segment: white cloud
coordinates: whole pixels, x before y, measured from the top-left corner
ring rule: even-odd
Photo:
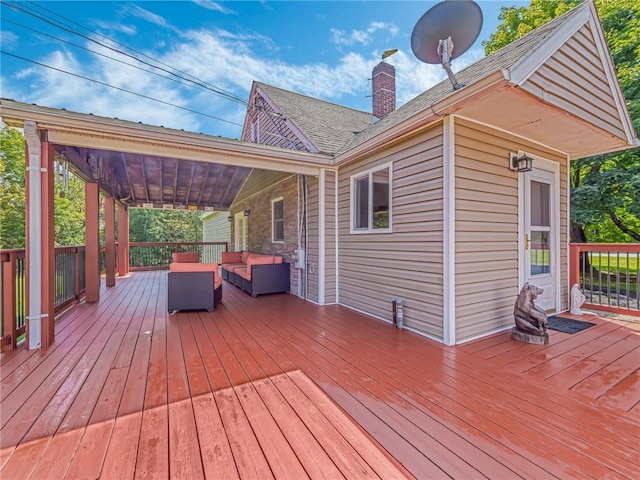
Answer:
[[[170,27],[169,26],[168,22],[161,16],[142,8],[137,5],[132,5],[128,7],[128,12],[132,15],[136,17],[164,28]]]
[[[350,33],[343,30],[332,28],[330,30],[332,36],[331,38],[334,43],[340,46],[352,46],[358,44],[367,45],[373,41],[373,35],[378,31],[385,31],[389,33],[392,38],[399,33],[399,29],[395,24],[380,22],[372,22],[367,28],[366,30],[352,30]]]
[[[360,100],[360,104],[365,105],[364,98],[371,93],[371,69],[379,62],[381,52],[373,51],[368,54],[347,52],[333,65],[322,63],[293,64],[258,53],[258,49],[278,49],[272,40],[260,35],[243,35],[221,30],[181,30],[180,35],[172,37],[165,47],[145,50],[146,54],[221,89],[232,92],[246,101],[253,79],[337,103],[347,103],[347,98]],[[3,90],[17,100],[49,106],[175,128],[238,137],[240,128],[183,110],[47,69],[39,67],[28,67],[20,72],[20,80],[2,78]],[[62,50],[36,60],[63,70],[70,71],[179,106],[242,124],[246,110],[245,104],[230,101],[194,84],[182,85],[99,56],[81,57]],[[401,105],[447,77],[441,66],[421,63],[409,52],[400,51],[389,60],[397,69],[397,105]],[[352,31],[348,37],[361,41],[381,30],[396,36],[398,32],[393,24],[371,23],[365,31]],[[455,72],[482,56],[482,51],[469,52],[452,63]],[[152,14],[147,19],[172,30],[162,17]],[[117,53],[103,49],[109,56],[120,57]],[[145,15],[146,10],[136,9],[137,14]],[[128,63],[132,62],[131,58],[119,57]]]
[[[120,32],[125,34],[129,36],[134,36],[137,32],[136,26],[131,25],[127,25],[119,23],[99,21],[95,22],[94,21],[94,25],[103,30],[111,32]]]
[[[4,30],[0,31],[0,43],[5,49],[10,50],[17,46],[19,42],[18,36],[12,32]]]
[[[232,10],[225,7],[218,2],[211,0],[193,0],[195,4],[203,8],[210,10],[219,12],[225,14],[236,14],[236,12]]]

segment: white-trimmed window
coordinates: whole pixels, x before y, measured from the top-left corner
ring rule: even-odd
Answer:
[[[284,242],[284,205],[283,198],[282,197],[271,200],[272,220],[272,242],[276,243],[279,242]]]
[[[351,233],[380,232],[391,232],[392,167],[390,163],[351,176],[350,180],[351,204]]]

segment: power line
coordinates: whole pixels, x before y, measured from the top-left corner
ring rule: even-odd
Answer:
[[[245,105],[249,104],[246,100],[234,94],[214,86],[210,86],[205,82],[192,75],[181,71],[171,66],[149,56],[99,33],[93,31],[81,25],[39,5],[35,4],[38,8],[54,13],[57,16],[77,25],[94,34],[105,38],[111,42],[135,52],[171,69],[192,77],[197,79],[186,78],[167,69],[141,59],[127,52],[101,42],[89,36],[79,32],[70,26],[60,24],[49,16],[17,5],[10,4],[4,0],[1,3],[14,10],[19,11],[69,33],[79,36],[108,49],[126,56],[146,65],[155,68],[180,79],[194,84],[230,100]]]
[[[167,77],[151,70],[148,70],[141,67],[110,56],[92,49],[88,48],[49,34],[42,32],[30,27],[8,19],[4,19],[5,24],[6,22],[36,33],[39,35],[51,38],[59,42],[64,43],[99,56],[105,57],[106,58],[142,71],[179,84],[184,86],[188,85],[177,79]]]
[[[111,38],[101,33],[90,29],[79,23],[43,6],[29,0],[26,2],[31,4],[41,10],[52,13],[56,16],[89,32],[92,34],[103,38],[114,44],[118,45],[171,69],[186,76],[191,77],[191,79],[181,77],[171,72],[167,72],[185,80],[189,81],[205,88],[210,87],[209,89],[231,100],[247,105],[248,103],[245,99],[201,79],[193,75],[178,69],[168,64],[156,59],[125,44]],[[71,33],[83,36],[82,34],[76,33],[73,27],[69,27]],[[136,60],[144,63],[143,61],[134,56],[129,55]],[[96,43],[107,48],[111,48],[97,41]],[[163,69],[154,65],[149,65],[155,68]],[[116,49],[115,51],[127,55],[125,52],[120,52]],[[91,40],[95,42],[92,38],[85,37]]]
[[[33,60],[7,52],[0,49],[0,53],[9,56],[47,68],[66,74],[104,86],[137,96],[143,98],[190,112],[195,114],[200,115],[231,124],[233,125],[242,127],[244,125],[200,112],[178,105],[135,92],[100,81],[71,72],[67,71]]]

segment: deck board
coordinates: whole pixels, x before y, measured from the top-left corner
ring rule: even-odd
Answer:
[[[286,294],[253,298],[225,283],[223,303],[213,312],[166,313],[166,272],[144,272],[119,280],[115,288],[102,288],[99,304],[75,306],[56,323],[56,343],[39,351],[18,350],[1,354],[1,478],[402,478],[640,478],[640,340],[640,324],[589,316],[598,325],[574,335],[551,332],[550,346],[534,346],[512,341],[507,332],[456,347],[447,347],[339,306],[318,307]]]

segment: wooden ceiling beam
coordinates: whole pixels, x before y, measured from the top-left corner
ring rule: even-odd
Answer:
[[[132,184],[129,172],[126,156],[125,154],[121,152],[120,155],[125,175],[129,190],[130,197],[130,202],[137,202],[136,198],[134,188]]]
[[[180,163],[178,160],[175,165],[173,184],[173,201],[174,205],[176,204],[177,200],[178,180],[179,174],[179,169]]]
[[[146,203],[150,203],[150,201],[148,185],[146,174],[146,164],[145,157],[141,155],[142,165],[142,174],[145,191],[146,197]]]
[[[211,169],[211,164],[206,164],[206,171],[203,177],[203,181],[200,190],[198,194],[197,205],[199,209],[201,206],[202,197],[207,183],[208,182],[210,167]]]
[[[189,182],[185,198],[185,206],[188,206],[189,202],[190,196],[193,180],[196,163],[197,162],[191,162],[192,164],[191,173],[189,178]]]

